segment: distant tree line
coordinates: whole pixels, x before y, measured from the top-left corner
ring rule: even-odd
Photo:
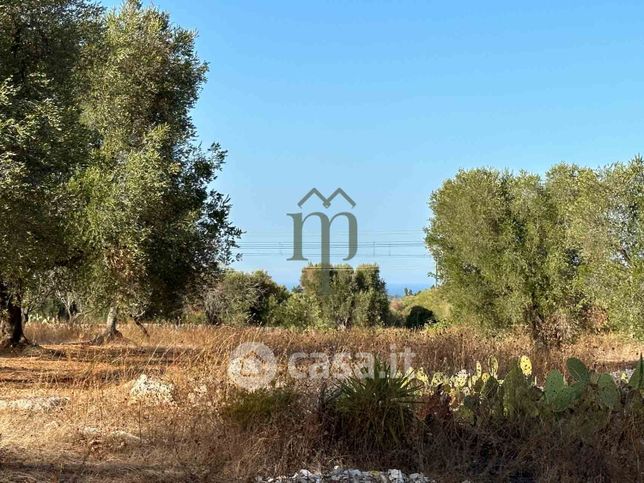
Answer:
[[[618,163],[600,170],[564,164],[553,167],[544,177],[524,172],[516,174],[490,169],[461,171],[431,195],[430,204],[432,214],[427,230],[426,243],[435,260],[442,291],[452,306],[454,318],[478,322],[494,329],[527,323],[536,338],[549,342],[563,341],[580,331],[614,327],[639,336],[644,334],[644,160],[638,156],[627,163]]]
[[[310,265],[302,270],[300,285],[291,291],[277,284],[264,272],[247,273],[232,271],[226,272],[206,295],[204,307],[208,322],[216,324],[247,325],[266,325],[304,328],[308,327],[327,328],[338,328],[382,326],[392,323],[385,283],[382,279],[377,265],[360,265],[354,269],[348,265],[337,265],[330,268],[328,290],[324,290],[320,265]]]

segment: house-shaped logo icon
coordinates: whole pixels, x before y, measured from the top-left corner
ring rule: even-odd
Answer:
[[[324,208],[329,208],[333,200],[336,196],[340,195],[350,204],[353,209],[356,205],[352,198],[341,188],[337,188],[328,198],[323,196],[317,188],[313,188],[297,203],[300,208],[314,195],[318,197],[322,201]]]

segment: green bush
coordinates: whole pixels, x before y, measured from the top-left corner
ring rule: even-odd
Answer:
[[[493,357],[485,369],[479,362],[474,373],[462,371],[450,377],[437,373],[430,377],[421,370],[415,373],[416,378],[426,384],[429,391],[421,410],[427,429],[423,450],[427,461],[449,471],[459,466],[467,476],[474,475],[482,481],[629,481],[641,472],[641,455],[644,444],[641,440],[641,429],[644,425],[644,362],[640,361],[635,371],[612,375],[592,371],[579,360],[571,357],[566,364],[567,376],[557,370],[551,371],[543,381],[536,382],[529,358],[523,357],[500,379],[497,362]]]
[[[292,292],[286,300],[279,303],[273,303],[270,308],[269,313],[269,325],[278,326],[295,328],[322,327],[323,325],[320,309],[315,299],[305,293],[299,292]]]
[[[204,298],[204,312],[209,323],[235,325],[268,325],[299,328],[313,327],[328,328],[359,326],[363,327],[385,325],[389,319],[389,303],[384,282],[381,278],[377,265],[362,265],[354,269],[347,265],[332,267],[330,271],[330,290],[323,293],[320,267],[312,265],[302,270],[301,287],[289,292],[286,288],[275,283],[266,272],[259,271],[252,273],[227,271],[207,292]]]
[[[545,176],[488,169],[462,170],[432,194],[430,200],[431,218],[427,229],[426,243],[436,263],[437,276],[457,319],[476,322],[497,329],[523,324],[531,328],[534,337],[548,344],[564,342],[602,319],[601,324],[621,329],[632,335],[644,335],[644,286],[641,282],[644,270],[644,159],[639,156],[627,163],[617,163],[601,170],[562,164],[552,167]]]
[[[483,424],[511,424],[519,422],[522,428],[556,429],[584,440],[589,440],[605,428],[616,419],[629,417],[644,421],[644,366],[642,358],[631,376],[616,382],[610,374],[591,371],[577,358],[568,359],[566,365],[569,376],[568,381],[560,371],[554,369],[547,376],[541,389],[532,376],[532,366],[530,360],[524,356],[511,367],[504,379],[498,379],[494,371],[483,373],[480,364],[477,364],[477,372],[471,375],[464,373],[448,378],[438,373],[430,380],[423,376],[423,380],[433,389],[447,393],[458,408],[457,416],[463,422],[476,426]]]
[[[433,312],[427,308],[420,306],[416,305],[410,308],[409,313],[405,319],[404,327],[411,329],[419,329],[429,324],[436,323],[436,318]]]
[[[268,321],[271,308],[287,299],[289,294],[286,288],[275,283],[266,272],[258,271],[251,273],[232,271],[226,272],[206,294],[204,302],[205,312],[209,323],[214,324],[245,325],[265,325]]]

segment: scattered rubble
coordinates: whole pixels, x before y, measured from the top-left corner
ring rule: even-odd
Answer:
[[[628,369],[620,370],[611,373],[611,375],[616,382],[628,382],[634,373],[634,369],[626,368]]]
[[[418,473],[406,475],[402,471],[395,469],[391,469],[387,471],[363,471],[356,469],[343,469],[336,466],[333,470],[327,473],[314,473],[305,469],[300,470],[291,477],[284,476],[268,478],[256,477],[256,483],[316,483],[339,482],[362,483],[431,483],[435,481],[422,474]]]

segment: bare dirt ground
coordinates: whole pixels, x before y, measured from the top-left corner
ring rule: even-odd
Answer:
[[[548,351],[536,346],[523,334],[496,339],[485,339],[464,329],[417,333],[395,330],[354,330],[343,332],[293,332],[271,329],[244,329],[197,327],[149,326],[151,337],[145,340],[136,327],[124,327],[125,340],[118,344],[98,347],[78,344],[78,340],[87,339],[98,329],[90,326],[72,328],[32,323],[27,335],[40,344],[40,348],[17,353],[6,352],[0,355],[0,401],[55,397],[61,402],[59,406],[39,410],[0,406],[0,481],[248,481],[257,475],[294,473],[298,468],[330,466],[343,462],[342,455],[315,455],[315,423],[311,415],[292,421],[284,421],[281,431],[262,428],[240,430],[224,424],[219,413],[222,401],[232,389],[226,374],[229,352],[242,341],[260,340],[273,349],[280,361],[297,350],[334,352],[370,350],[386,355],[394,344],[399,349],[410,347],[417,355],[413,364],[428,371],[455,371],[472,366],[494,353],[504,366],[513,357],[526,354],[531,357],[538,378],[553,367],[561,368],[566,357],[574,354],[594,367],[613,370],[633,366],[644,349],[644,344],[609,335],[587,337],[560,350]],[[143,374],[172,383],[173,400],[168,404],[133,399],[130,393],[133,383]],[[302,427],[308,424],[312,434],[302,434]]]

